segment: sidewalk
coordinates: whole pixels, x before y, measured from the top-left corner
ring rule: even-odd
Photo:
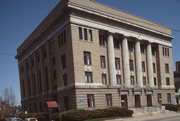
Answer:
[[[151,116],[147,114],[139,114],[129,118],[119,119],[109,120],[105,120],[108,121],[142,121],[150,119],[157,119],[167,117],[173,116],[180,115],[180,113],[178,113],[170,111],[171,112],[159,113],[153,113]]]

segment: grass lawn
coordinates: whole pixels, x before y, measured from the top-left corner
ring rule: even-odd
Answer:
[[[117,116],[119,117],[108,117],[102,118],[90,119],[84,121],[102,121],[114,119],[123,118],[129,118],[127,117]]]

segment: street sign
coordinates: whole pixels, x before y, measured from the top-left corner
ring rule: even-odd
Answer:
[[[84,99],[82,98],[80,98],[80,103],[84,103]]]

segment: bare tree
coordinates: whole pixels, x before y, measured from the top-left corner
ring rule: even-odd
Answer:
[[[16,99],[15,93],[14,93],[12,88],[5,88],[2,92],[0,96],[0,119],[3,119],[7,117],[12,116],[16,113],[15,109]]]

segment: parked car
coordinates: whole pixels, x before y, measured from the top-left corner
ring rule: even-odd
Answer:
[[[22,119],[18,118],[10,118],[6,119],[6,121],[22,121]]]
[[[23,121],[39,121],[35,118],[25,118],[25,120]]]

